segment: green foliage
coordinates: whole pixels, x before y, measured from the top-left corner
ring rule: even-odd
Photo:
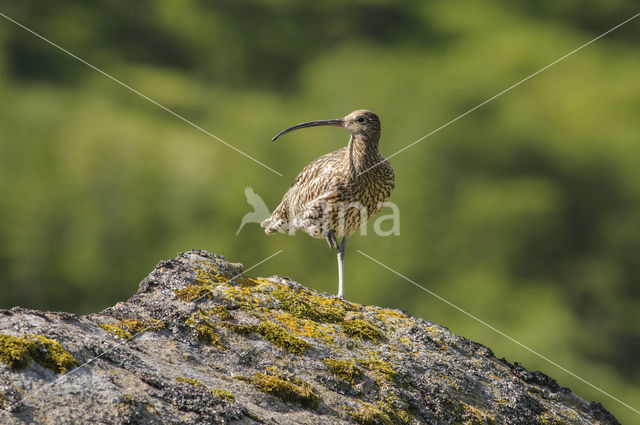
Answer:
[[[76,0],[68,0],[54,7],[27,0],[22,5],[12,7],[9,14],[21,16],[55,40],[64,37],[68,48],[83,56],[99,50],[103,59],[140,62],[192,72],[205,80],[222,80],[234,86],[246,86],[291,88],[301,68],[319,54],[325,53],[346,38],[371,40],[387,45],[409,42],[427,42],[435,35],[418,16],[419,4],[411,0],[342,2],[328,1],[309,4],[294,2],[275,5],[272,0],[251,0],[238,4],[234,2],[197,3],[192,0],[179,4],[166,0],[157,1],[141,0],[124,13],[106,0],[94,2],[89,6]],[[69,81],[84,74],[77,66],[45,45],[32,43],[28,37],[17,34],[9,39],[6,48],[12,76],[21,79],[52,79]],[[100,22],[90,29],[82,28],[81,22]],[[34,66],[33,57],[46,59],[38,66]],[[43,13],[51,19],[41,19]],[[391,18],[395,25],[387,24]]]
[[[273,210],[297,173],[307,162],[346,143],[347,135],[337,129],[310,129],[272,143],[268,140],[280,129],[306,120],[338,117],[363,106],[378,112],[382,120],[381,153],[390,155],[636,13],[636,2],[557,1],[480,3],[370,0],[303,3],[254,0],[250,2],[138,1],[124,12],[109,1],[45,3],[28,0],[9,4],[2,11],[281,173],[279,177],[7,21],[0,23],[0,130],[0,256],[1,305],[92,313],[129,297],[156,262],[193,247],[208,249],[250,266],[283,248],[285,252],[259,267],[259,275],[286,274],[310,287],[334,293],[337,287],[335,257],[322,242],[302,234],[265,236],[257,224],[248,224],[235,236],[243,215],[251,210],[242,192],[250,185]],[[633,21],[392,158],[398,182],[390,200],[400,206],[401,236],[381,238],[370,232],[350,239],[344,273],[349,300],[405,309],[490,346],[497,354],[551,374],[585,398],[601,401],[624,422],[632,422],[626,411],[602,395],[357,254],[358,248],[612,393],[640,400],[640,323],[636,318],[640,295],[640,228],[636,221],[640,210],[639,81],[640,58],[635,47],[640,20]],[[284,296],[279,300],[293,316],[339,324],[347,307],[337,304],[320,308],[311,301]],[[197,282],[189,291],[177,293],[187,302],[205,294],[207,282]]]

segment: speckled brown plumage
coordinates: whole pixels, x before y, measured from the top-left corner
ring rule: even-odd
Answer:
[[[380,132],[380,121],[376,114],[367,110],[356,110],[342,119],[310,122],[291,127],[278,134],[274,139],[287,132],[306,127],[324,125],[343,127],[350,133],[351,137],[347,146],[325,155],[311,162],[299,174],[271,216],[262,223],[266,233],[271,234],[279,231],[292,233],[301,230],[317,238],[326,238],[330,246],[338,249],[340,284],[339,296],[342,296],[342,263],[346,241],[364,223],[380,211],[394,187],[394,173],[391,166],[378,151]],[[342,243],[338,245],[335,237],[343,237]]]

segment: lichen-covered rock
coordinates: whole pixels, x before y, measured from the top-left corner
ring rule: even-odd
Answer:
[[[205,423],[268,424],[615,424],[619,423],[597,403],[588,403],[546,376],[496,358],[488,348],[451,333],[447,329],[401,311],[356,304],[312,291],[284,277],[252,278],[242,275],[242,266],[205,251],[191,251],[158,264],[131,299],[96,314],[79,317],[72,314],[34,311],[18,308],[0,311],[0,423],[5,424],[107,424],[201,424]]]

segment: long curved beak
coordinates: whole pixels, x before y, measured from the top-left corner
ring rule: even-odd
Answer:
[[[274,141],[282,135],[289,132],[299,129],[308,127],[321,126],[327,126],[344,127],[344,118],[339,119],[323,120],[313,121],[302,123],[288,128],[280,132],[273,137],[271,141]]]

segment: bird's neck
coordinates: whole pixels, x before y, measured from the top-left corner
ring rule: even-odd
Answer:
[[[360,173],[370,167],[378,161],[378,140],[367,139],[365,135],[357,134],[351,136],[348,147],[348,154],[346,159],[349,163],[349,167],[353,173]]]

